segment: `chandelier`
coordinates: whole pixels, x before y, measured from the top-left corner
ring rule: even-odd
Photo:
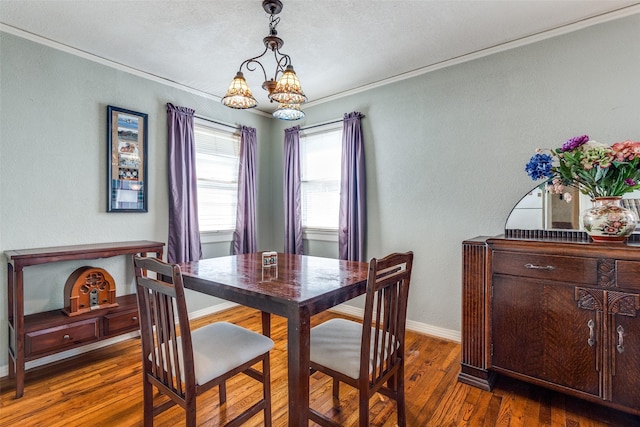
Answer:
[[[276,27],[281,19],[274,16],[281,12],[283,6],[281,0],[263,0],[262,5],[263,9],[270,15],[269,28],[269,33],[263,40],[266,49],[259,55],[248,59],[242,62],[237,73],[221,101],[227,107],[238,109],[247,109],[257,107],[257,102],[247,84],[242,71],[243,67],[248,71],[255,71],[259,67],[263,72],[265,81],[261,87],[267,91],[271,102],[278,102],[279,106],[273,114],[276,118],[284,120],[297,120],[305,116],[304,112],[300,109],[300,105],[308,100],[302,89],[300,83],[292,65],[289,55],[279,52],[285,42],[277,35]],[[276,63],[274,75],[268,79],[266,69],[260,61],[268,52],[272,52]]]

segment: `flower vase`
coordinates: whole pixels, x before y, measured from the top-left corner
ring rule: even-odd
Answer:
[[[586,231],[594,242],[624,242],[627,237],[633,233],[639,220],[634,211],[621,206],[621,197],[599,197],[592,200],[593,206],[583,212],[583,226]]]

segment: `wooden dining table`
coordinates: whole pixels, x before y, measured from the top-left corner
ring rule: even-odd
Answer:
[[[368,270],[368,263],[309,256],[277,253],[277,268],[272,267],[263,269],[262,253],[253,253],[200,260],[180,264],[185,288],[254,308],[262,311],[263,332],[269,334],[271,313],[287,318],[288,388],[288,412],[289,426],[296,427],[308,425],[309,391],[309,367],[310,317],[325,310],[365,293]]]

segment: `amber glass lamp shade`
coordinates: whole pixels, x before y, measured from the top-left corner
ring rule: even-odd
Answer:
[[[257,102],[253,95],[244,78],[243,73],[239,71],[229,86],[228,91],[222,99],[221,101],[225,106],[236,109],[247,109],[257,107]]]
[[[273,114],[274,117],[281,120],[285,120],[289,121],[298,120],[305,117],[305,113],[300,109],[300,104],[280,104],[276,110]]]
[[[278,81],[276,86],[272,93],[268,96],[272,100],[284,104],[301,104],[307,101],[307,97],[302,90],[297,76],[292,66],[288,65]]]

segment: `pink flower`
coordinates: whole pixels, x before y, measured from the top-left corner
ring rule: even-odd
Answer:
[[[564,191],[565,187],[562,183],[562,180],[558,178],[554,178],[551,182],[547,184],[547,187],[551,194],[562,194]]]
[[[618,142],[612,145],[612,148],[616,154],[615,155],[616,160],[620,162],[631,161],[640,156],[640,142],[634,142],[630,140],[627,140],[622,142]]]
[[[539,148],[525,168],[532,180],[547,179],[546,188],[552,194],[557,194],[567,201],[571,200],[571,196],[565,193],[565,186],[570,186],[591,197],[620,196],[640,188],[640,141],[627,140],[608,146],[589,139],[588,135],[582,135],[569,139],[561,148],[546,150],[550,154],[544,154]]]

